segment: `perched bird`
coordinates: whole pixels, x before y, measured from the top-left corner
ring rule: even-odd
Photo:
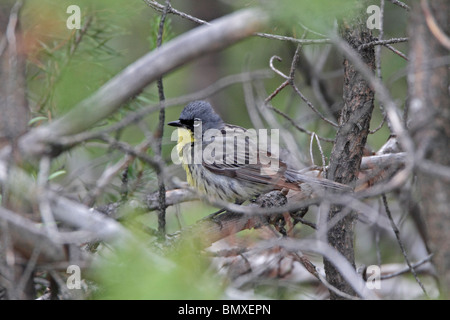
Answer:
[[[185,106],[178,119],[167,124],[178,128],[178,135],[177,154],[186,173],[188,183],[210,199],[239,203],[252,199],[261,194],[274,190],[288,189],[302,191],[302,184],[308,185],[312,188],[326,188],[334,190],[348,190],[347,186],[325,179],[303,174],[291,168],[281,159],[276,145],[263,146],[258,139],[257,131],[225,123],[208,102],[204,101],[194,101]]]

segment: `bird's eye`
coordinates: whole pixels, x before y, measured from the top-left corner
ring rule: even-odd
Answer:
[[[201,120],[199,118],[195,118],[194,121],[193,127],[194,125],[194,127],[198,127],[201,123]]]

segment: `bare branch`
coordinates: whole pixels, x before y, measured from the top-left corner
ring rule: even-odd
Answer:
[[[395,0],[388,0],[392,3],[399,6],[400,7],[407,10],[408,11],[412,10],[411,9],[408,5],[401,1]]]
[[[383,270],[379,280],[389,279],[405,273],[411,272],[411,268],[407,265],[406,266],[399,270],[385,274],[383,274]],[[429,255],[417,262],[411,265],[414,269],[418,271],[417,268],[428,262],[431,262],[431,257],[432,259],[433,254],[429,254]],[[380,267],[383,268],[383,266]]]
[[[159,113],[159,119],[158,126],[155,133],[155,137],[157,140],[157,144],[154,150],[157,158],[161,159],[162,153],[162,138],[164,130],[165,122],[165,110],[164,106],[165,98],[163,83],[162,77],[157,79],[157,83],[159,99],[161,105]],[[165,233],[166,229],[165,192],[164,176],[160,170],[157,175],[158,184],[159,188],[159,203],[158,226],[158,232],[162,237]],[[161,47],[165,21],[170,7],[171,7],[170,0],[166,0],[166,3],[160,19],[159,29],[157,39],[157,48]]]
[[[291,65],[289,76],[286,75],[277,69],[273,65],[273,60],[275,59],[279,61],[282,61],[280,57],[276,56],[272,56],[269,62],[270,68],[276,73],[286,80],[271,94],[265,99],[265,106],[270,109],[282,116],[287,120],[298,130],[311,136],[316,133],[314,133],[304,128],[299,126],[294,120],[285,113],[280,110],[273,107],[269,103],[280,91],[289,85],[293,87],[294,90],[307,105],[323,120],[335,127],[338,125],[326,118],[317,110],[314,106],[300,91],[296,86],[294,82],[295,72],[300,54],[301,45],[298,45],[296,51],[292,60]],[[316,135],[318,139],[329,142],[333,142],[334,139],[323,138]]]
[[[278,40],[283,41],[287,41],[295,43],[302,45],[317,44],[326,44],[331,43],[331,39],[299,39],[291,37],[286,36],[276,35],[264,33],[256,33],[257,36],[265,38]]]
[[[291,37],[279,35],[258,32],[254,34],[259,37],[283,41],[287,41],[296,43],[304,45],[317,44],[324,44],[331,43],[330,39],[325,38],[323,39],[299,39]],[[168,12],[179,16],[183,18],[194,22],[201,25],[206,24],[211,24],[206,21],[177,10],[170,6]],[[155,1],[151,0],[144,0],[149,6],[160,12],[163,12],[164,6]],[[302,25],[303,28],[309,32],[311,32],[323,37],[324,35],[317,33]]]
[[[360,45],[358,49],[359,50],[366,49],[373,46],[384,45],[395,43],[406,42],[410,39],[406,38],[393,38],[391,39],[387,39],[385,40],[381,39],[366,43]]]
[[[107,128],[91,132],[84,132],[74,135],[49,139],[49,143],[61,146],[65,148],[69,148],[87,140],[98,139],[104,140],[105,139],[104,135],[116,131],[120,130],[133,123],[138,121],[148,114],[158,111],[162,107],[166,108],[182,104],[185,104],[191,101],[206,98],[223,89],[234,84],[259,79],[269,78],[272,77],[268,70],[261,70],[250,72],[227,76],[218,80],[218,81],[203,89],[196,92],[175,98],[165,100],[164,107],[160,104],[149,105],[142,108],[137,111],[129,113],[125,118]]]
[[[198,196],[194,193],[187,189],[175,189],[171,190],[166,190],[166,206],[170,206],[184,202],[189,201],[199,200]],[[158,201],[156,192],[151,194],[147,195],[146,200],[147,210],[156,210],[158,205],[157,202]]]
[[[144,153],[150,144],[150,140],[146,139],[136,147],[132,147],[125,143],[113,139],[106,135],[102,135],[102,139],[108,142],[112,148],[116,148],[126,152],[128,154],[115,164],[107,167],[102,174],[97,180],[95,187],[89,193],[85,198],[83,202],[91,207],[94,204],[95,200],[101,193],[104,189],[117,174],[129,165],[137,157],[138,157],[154,168],[157,173],[164,174],[164,166],[158,161]]]
[[[404,246],[402,241],[400,237],[400,232],[396,225],[394,221],[388,205],[386,196],[384,193],[382,196],[384,208],[387,215],[390,221],[391,225],[396,237],[402,253],[407,264],[416,281],[419,285],[426,296],[428,297],[427,291],[418,277],[416,271],[414,267],[411,263],[407,254]]]
[[[168,13],[174,14],[186,19],[194,22],[201,25],[205,24],[209,25],[210,23],[206,21],[192,16],[178,10],[169,5],[168,8]],[[160,12],[162,12],[165,10],[165,6],[158,3],[158,2],[151,0],[144,0],[144,2],[154,9]]]
[[[397,49],[392,46],[388,44],[385,44],[384,46],[393,52],[398,55],[402,58],[407,61],[409,60],[407,56],[403,53]]]
[[[66,260],[66,253],[63,247],[52,240],[46,232],[35,223],[16,213],[1,207],[0,208],[0,220],[8,222],[9,231],[11,236],[11,241],[15,249],[22,253],[25,257],[29,257],[33,254],[35,245],[38,243],[42,244],[37,261],[40,263]]]
[[[91,96],[76,106],[63,117],[47,125],[35,129],[21,139],[20,144],[22,152],[31,156],[40,155],[44,153],[55,152],[55,148],[46,144],[50,137],[64,136],[78,133],[90,128],[95,123],[109,116],[120,108],[123,102],[137,94],[149,84],[162,75],[167,73],[191,60],[208,53],[222,49],[252,34],[266,22],[266,14],[260,10],[249,9],[234,13],[230,15],[216,20],[210,25],[201,26],[182,35],[167,43],[160,48],[149,53],[132,64],[104,85]]]
[[[295,250],[305,252],[314,252],[322,255],[332,262],[344,277],[346,281],[350,284],[358,295],[363,299],[379,299],[366,287],[365,283],[348,261],[340,253],[323,241],[306,239],[302,239],[298,240],[290,238],[284,238],[277,241],[276,244],[281,246],[290,250]],[[268,241],[269,247],[274,245],[273,241]]]
[[[382,168],[393,165],[398,164],[403,164],[406,160],[407,154],[403,152],[397,153],[377,155],[371,156],[363,157],[360,167],[361,170],[365,170],[375,168]]]

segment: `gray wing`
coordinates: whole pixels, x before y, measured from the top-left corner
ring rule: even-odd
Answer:
[[[216,132],[212,132],[210,136],[204,136],[203,145],[203,166],[207,169],[214,173],[224,175],[244,181],[268,185],[275,185],[279,182],[286,168],[284,163],[280,162],[267,148],[258,144],[258,138],[255,130],[247,130],[241,127],[228,125],[221,130]]]
[[[204,167],[214,173],[223,175],[249,182],[268,185],[272,185],[274,189],[286,188],[293,189],[299,189],[299,185],[303,183],[318,187],[329,188],[334,190],[351,191],[350,187],[333,181],[299,172],[298,171],[287,167],[286,163],[279,157],[279,146],[265,146],[258,143],[258,137],[255,130],[247,130],[241,127],[228,125],[223,130],[217,130],[214,135],[204,137],[203,146],[203,159],[202,163]],[[273,152],[275,147],[277,152]]]

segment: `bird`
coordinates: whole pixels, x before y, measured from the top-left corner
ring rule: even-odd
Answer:
[[[306,185],[313,189],[318,188],[337,191],[348,191],[348,186],[329,180],[304,174],[289,166],[276,149],[272,145],[265,147],[258,143],[256,130],[252,130],[226,123],[215,111],[209,102],[201,100],[196,100],[187,104],[181,112],[178,120],[169,122],[167,125],[178,128],[178,141],[175,152],[185,171],[188,184],[211,201],[223,201],[241,204],[246,201],[254,199],[258,196],[274,190],[289,190],[300,191]]]

